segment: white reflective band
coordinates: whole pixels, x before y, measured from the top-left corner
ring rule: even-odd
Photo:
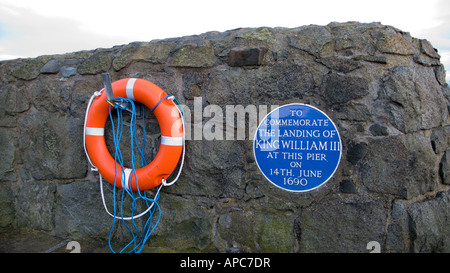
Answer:
[[[183,144],[183,137],[175,137],[161,136],[161,144],[172,146],[182,146]]]
[[[134,95],[133,91],[135,82],[137,79],[138,78],[130,78],[127,83],[126,88],[126,92],[127,98],[134,100]]]
[[[104,128],[92,127],[85,127],[85,135],[98,136],[104,136]]]
[[[125,177],[122,177],[122,186],[124,189],[131,190],[130,185],[129,186],[130,182],[130,175],[132,171],[132,169],[126,168],[124,168],[124,171]]]

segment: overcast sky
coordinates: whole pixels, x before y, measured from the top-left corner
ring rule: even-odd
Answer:
[[[24,57],[34,57],[46,54],[55,54],[94,49],[100,47],[108,48],[116,45],[127,44],[134,41],[146,41],[204,33],[208,31],[222,31],[243,27],[295,27],[312,24],[325,25],[333,21],[340,22],[354,21],[365,22],[380,22],[411,33],[413,37],[429,40],[439,51],[442,63],[450,70],[450,0],[379,0],[373,1],[351,0],[239,0],[214,1],[210,0],[172,0],[166,1],[142,0],[78,0],[74,1],[54,0],[0,0],[0,60]],[[450,80],[450,72],[447,72],[447,81]]]

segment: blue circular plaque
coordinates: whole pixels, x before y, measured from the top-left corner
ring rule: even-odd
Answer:
[[[260,170],[267,179],[276,186],[288,191],[297,192],[305,192],[318,188],[329,180],[338,168],[342,152],[342,143],[337,128],[330,118],[322,111],[312,106],[298,103],[281,106],[267,114],[256,130],[253,145],[255,160]]]

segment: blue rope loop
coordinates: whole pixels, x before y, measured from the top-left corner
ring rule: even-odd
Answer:
[[[156,108],[163,100],[172,96],[173,95],[167,95],[165,96],[161,99],[160,100],[151,110],[153,112]]]
[[[123,135],[123,110],[131,108],[130,133],[131,159],[132,168],[131,166],[130,181],[134,174],[136,180],[137,190],[137,195],[123,185],[120,204],[120,213],[121,221],[130,233],[132,237],[129,243],[124,246],[119,252],[133,252],[137,253],[141,251],[149,238],[159,223],[161,216],[161,212],[158,200],[160,195],[158,190],[154,198],[147,197],[145,192],[140,192],[136,172],[136,157],[134,153],[134,144],[138,149],[142,167],[148,165],[144,156],[145,140],[145,126],[144,107],[142,104],[142,110],[143,116],[142,120],[143,134],[142,147],[139,145],[136,132],[136,108],[133,100],[116,96],[114,103],[106,101],[113,106],[109,108],[109,117],[112,125],[114,149],[114,159],[121,167],[121,177],[125,177],[123,158],[119,145]],[[149,210],[148,214],[148,218],[141,232],[136,224],[134,217],[137,209],[137,202],[142,199]],[[108,244],[112,252],[116,253],[111,245],[112,234],[115,226],[117,212],[116,197],[117,167],[115,163],[115,173],[113,193],[114,205],[114,216],[108,239]],[[131,226],[127,225],[124,219],[124,205],[125,193],[132,199],[131,208]],[[117,125],[114,126],[111,110],[115,109],[117,113]],[[157,209],[159,211],[155,220],[153,216]],[[153,111],[158,105],[167,96],[162,99],[158,103],[152,110]],[[133,248],[127,251],[131,247]]]

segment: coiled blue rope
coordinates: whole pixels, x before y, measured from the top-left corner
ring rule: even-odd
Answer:
[[[119,252],[121,253],[126,251],[130,253],[132,252],[139,253],[143,248],[146,242],[155,229],[159,222],[161,217],[161,211],[158,203],[159,195],[159,188],[153,199],[146,196],[145,191],[143,194],[139,189],[136,172],[136,158],[134,152],[134,144],[139,152],[142,166],[148,165],[144,156],[145,138],[144,106],[142,106],[143,119],[142,123],[143,131],[143,136],[142,147],[139,145],[136,130],[136,111],[134,101],[130,99],[119,97],[115,97],[116,103],[110,105],[114,106],[109,108],[109,115],[112,126],[114,149],[114,159],[121,167],[121,177],[125,177],[123,159],[122,153],[119,146],[123,133],[123,110],[127,109],[131,107],[130,134],[131,158],[131,169],[130,180],[134,174],[136,179],[137,191],[137,196],[125,186],[122,191],[120,206],[120,219],[133,238]],[[140,234],[139,229],[134,219],[137,207],[137,201],[144,200],[148,210],[148,218]],[[112,236],[115,225],[117,212],[116,197],[117,167],[115,163],[115,173],[113,194],[114,204],[114,216],[108,239],[108,244],[111,251],[115,253],[111,243]],[[124,215],[124,205],[125,193],[132,199],[131,208],[131,226],[127,225]],[[115,127],[111,112],[112,108],[116,109],[117,117],[117,125]],[[153,216],[157,209],[158,213],[154,225],[153,222]],[[133,248],[129,251],[130,246]]]

